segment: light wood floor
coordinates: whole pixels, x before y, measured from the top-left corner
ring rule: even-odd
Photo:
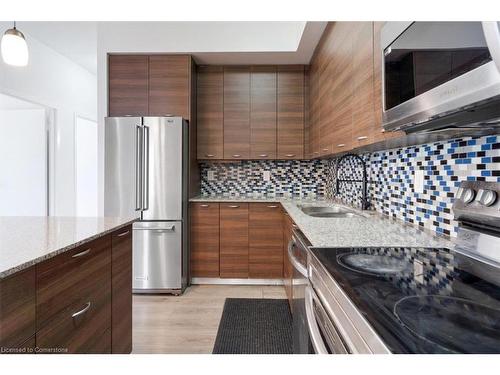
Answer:
[[[182,296],[144,295],[133,295],[133,353],[191,353],[196,354],[212,352],[223,307],[225,298],[286,298],[283,286],[237,286],[215,285],[199,285],[188,288]]]

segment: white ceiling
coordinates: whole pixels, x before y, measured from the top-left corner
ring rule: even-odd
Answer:
[[[21,22],[17,23],[19,29],[26,34],[29,44],[29,37],[34,38],[80,65],[95,75],[97,71],[97,48],[104,48],[106,53],[142,52],[163,53],[191,53],[199,64],[308,64],[327,22],[161,22]]]

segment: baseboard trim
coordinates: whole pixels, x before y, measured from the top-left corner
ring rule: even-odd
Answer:
[[[232,278],[212,278],[196,277],[191,278],[191,284],[196,285],[274,285],[283,285],[283,279],[254,279]]]

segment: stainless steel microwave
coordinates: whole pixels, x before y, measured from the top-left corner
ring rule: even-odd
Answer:
[[[383,86],[383,122],[385,130],[403,130],[409,133],[468,127],[474,128],[491,127],[500,129],[500,22],[387,22],[381,32],[381,49]]]

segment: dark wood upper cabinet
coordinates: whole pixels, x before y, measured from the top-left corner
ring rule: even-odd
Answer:
[[[180,116],[186,119],[190,120],[191,116],[190,111],[190,100],[191,86],[190,82],[191,66],[191,57],[187,55],[151,55],[149,58],[149,87],[148,92],[149,108],[148,112],[150,116],[163,116],[167,115]]]
[[[124,116],[128,115],[135,116],[143,116],[148,115],[148,87],[149,65],[149,57],[144,55],[109,55],[108,60],[108,108],[109,116]]]
[[[197,155],[198,159],[224,159],[224,122],[224,78],[223,67],[219,66],[201,66],[198,68],[197,81],[197,136],[198,140]]]
[[[224,68],[224,159],[249,159],[250,155],[250,68],[242,66],[228,66]]]
[[[248,203],[240,203],[236,204],[228,203],[220,203],[220,278],[248,278],[249,258],[249,248]]]
[[[278,66],[277,85],[277,140],[277,159],[304,159],[304,66]]]
[[[111,277],[112,299],[112,330],[111,343],[112,353],[117,354],[129,354],[132,350],[132,227],[129,226],[113,233],[111,237],[112,259]]]
[[[26,346],[25,342],[35,334],[36,328],[36,272],[34,266],[29,269],[19,272],[0,281],[0,347],[7,348],[20,348]]]
[[[277,135],[277,72],[275,66],[252,66],[251,71],[250,110],[250,159],[276,159]]]
[[[219,203],[191,203],[191,230],[190,255],[191,277],[219,277]]]
[[[283,219],[280,204],[266,203],[251,203],[249,206],[249,278],[283,278]]]

